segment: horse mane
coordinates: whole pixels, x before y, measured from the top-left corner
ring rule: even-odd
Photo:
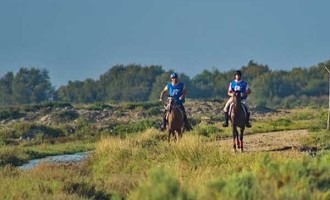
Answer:
[[[168,110],[170,114],[173,109],[174,108],[179,110],[182,116],[183,116],[183,112],[181,108],[176,104],[176,102],[173,97],[169,97],[168,100],[167,110]]]

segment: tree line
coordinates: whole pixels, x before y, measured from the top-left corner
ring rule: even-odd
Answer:
[[[97,79],[87,79],[83,81],[70,81],[56,90],[52,85],[47,70],[35,68],[21,68],[16,74],[9,72],[0,78],[0,106],[40,103],[50,101],[76,103],[113,102],[134,102],[153,101],[158,99],[161,91],[170,80],[169,78],[173,70],[165,71],[160,65],[144,66],[133,64],[128,65],[117,65],[112,67]],[[247,81],[251,87],[252,93],[249,100],[255,105],[269,106],[274,107],[274,105],[288,107],[298,105],[304,105],[311,102],[318,105],[326,105],[328,90],[328,74],[323,67],[329,66],[330,60],[308,68],[296,67],[289,71],[281,70],[272,70],[266,65],[260,64],[251,60],[248,64],[240,68],[243,74],[243,79]],[[227,89],[230,81],[234,78],[233,74],[236,69],[222,72],[217,69],[205,70],[191,78],[183,73],[179,74],[180,81],[184,82],[188,90],[188,98],[195,99],[223,99],[227,98]]]

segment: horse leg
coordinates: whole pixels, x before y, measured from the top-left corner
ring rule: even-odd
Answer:
[[[169,129],[168,132],[168,143],[170,143],[171,133],[172,135],[172,130]]]
[[[237,149],[240,149],[241,145],[240,142],[239,133],[238,135],[238,131],[236,128],[236,143]]]
[[[240,151],[243,152],[243,137],[244,129],[246,128],[241,128],[240,131],[240,145],[241,143],[240,147]]]
[[[176,131],[174,132],[175,136],[175,142],[177,142],[179,138],[179,134],[178,131]]]
[[[240,140],[239,139],[239,135],[237,131],[236,141],[237,145],[237,149],[240,150],[241,146]]]
[[[233,125],[232,129],[233,137],[233,149],[235,153],[237,151],[236,146],[237,131],[235,127]]]
[[[180,128],[178,131],[178,138],[181,139],[182,137],[182,130]]]

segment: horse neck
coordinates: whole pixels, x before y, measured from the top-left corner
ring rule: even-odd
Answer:
[[[242,102],[241,104],[241,100],[240,97],[234,97],[233,108],[233,109],[237,111],[239,109],[240,109]]]
[[[179,106],[177,105],[171,105],[171,107],[169,111],[169,117],[173,119],[180,119],[182,118],[183,120],[183,114]]]
[[[179,109],[177,104],[174,102],[170,102],[168,106],[169,107],[169,111],[170,113],[174,110]]]
[[[180,105],[174,104],[172,106],[171,104],[171,109],[174,111],[181,112],[181,110],[179,106]]]
[[[241,127],[241,128],[245,126],[245,118],[244,111],[241,105],[242,104],[240,96],[233,96],[233,102],[230,120],[231,120],[233,127]],[[241,95],[239,94],[234,94],[237,95]]]

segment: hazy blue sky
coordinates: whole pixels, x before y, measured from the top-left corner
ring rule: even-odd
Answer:
[[[272,70],[280,69],[289,70],[294,67],[308,67],[330,59],[330,0],[278,0],[274,1],[258,0],[124,0],[0,0],[0,77],[10,71],[16,72],[21,67],[37,67],[48,70],[53,84],[58,87],[70,80],[84,80],[88,78],[96,79],[116,64],[121,64],[162,65],[165,70],[172,69],[186,74],[192,77],[206,69],[211,70],[215,68],[224,71],[240,68],[251,60],[268,65]]]

